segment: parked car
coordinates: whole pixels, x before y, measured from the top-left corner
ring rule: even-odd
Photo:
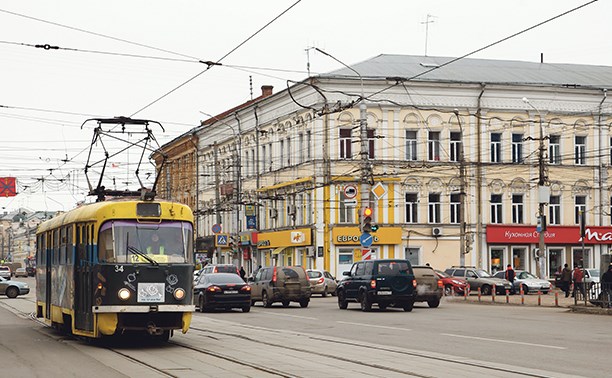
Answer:
[[[600,271],[599,269],[585,269],[585,271],[584,282],[588,284],[589,289],[593,287],[595,283],[599,283],[601,278]]]
[[[207,265],[201,269],[201,274],[218,273],[234,273],[240,275],[239,268],[232,264],[209,264]]]
[[[27,283],[23,282],[6,279],[4,277],[0,277],[0,294],[5,295],[10,298],[15,298],[19,295],[25,295],[29,293],[30,289]]]
[[[492,291],[493,286],[495,286],[497,294],[505,294],[505,290],[511,290],[512,286],[510,282],[506,280],[491,276],[487,271],[470,266],[454,266],[445,270],[445,272],[451,276],[461,278],[466,280],[470,286],[470,291],[476,291],[480,288],[482,295],[490,295]]]
[[[10,267],[6,266],[0,266],[0,277],[2,277],[6,279],[10,279],[12,275]]]
[[[329,294],[335,295],[337,286],[337,281],[328,271],[320,270],[307,269],[306,272],[308,276],[311,288],[313,294],[322,294],[323,297],[325,297]]]
[[[349,271],[343,273],[346,278],[339,282],[337,290],[338,305],[340,309],[347,309],[349,302],[356,302],[360,303],[362,311],[370,311],[373,304],[377,304],[380,309],[384,310],[389,306],[402,308],[408,312],[412,311],[414,303],[417,283],[415,279],[410,262],[403,259],[382,259],[378,260],[361,261],[354,263]]]
[[[26,269],[27,268],[17,268],[14,273],[14,277],[28,277],[28,275]]]
[[[461,278],[453,277],[444,272],[439,270],[435,270],[438,277],[442,282],[444,289],[444,294],[448,296],[453,295],[454,292],[460,295],[463,295],[469,286],[466,280]]]
[[[520,270],[515,270],[515,279],[513,285],[513,293],[519,293],[522,286],[524,294],[532,293],[536,293],[540,290],[543,294],[547,294],[551,289],[551,284],[548,280],[540,279],[534,275],[526,271]],[[493,276],[499,278],[504,279],[505,275],[505,271],[499,271]]]
[[[440,299],[443,294],[443,288],[442,281],[438,277],[433,268],[429,266],[412,266],[414,276],[417,283],[416,290],[415,302],[427,302],[429,307],[434,308],[438,307],[440,303]]]
[[[194,288],[194,300],[201,313],[207,311],[220,308],[228,310],[234,308],[240,308],[244,312],[249,312],[251,305],[251,286],[246,283],[240,276],[232,273],[209,273],[207,274],[201,274]]]
[[[33,277],[36,275],[36,268],[34,267],[29,266],[25,268],[28,275],[28,276]]]
[[[269,307],[276,302],[281,302],[284,307],[288,307],[291,301],[299,302],[300,306],[304,308],[308,306],[312,292],[310,283],[307,274],[303,267],[287,266],[262,267],[258,271],[254,278],[248,280],[252,288],[251,304],[253,305],[258,301],[262,301],[264,307]]]

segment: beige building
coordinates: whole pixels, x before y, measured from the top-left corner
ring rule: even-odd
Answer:
[[[217,259],[247,266],[293,264],[327,269],[338,277],[360,258],[409,258],[415,265],[428,263],[441,270],[463,262],[494,272],[508,264],[549,277],[563,263],[598,267],[601,254],[608,254],[612,232],[609,170],[611,162],[611,103],[607,101],[607,90],[612,84],[612,67],[466,59],[445,65],[451,58],[381,55],[344,69],[307,79],[284,90],[211,118],[192,131],[198,142],[198,236],[215,239],[212,229],[217,224],[240,245],[215,255]],[[378,229],[372,236],[372,245],[367,249],[360,244],[359,213],[362,206],[371,206]],[[540,200],[548,228],[544,233],[545,253],[538,252],[539,235],[537,229]],[[581,211],[585,213],[587,232],[583,250],[579,224]]]

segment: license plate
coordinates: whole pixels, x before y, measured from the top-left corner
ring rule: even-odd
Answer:
[[[392,295],[392,291],[378,291],[377,294],[380,295]]]
[[[227,294],[236,294],[239,292],[236,290],[228,290],[223,293]]]

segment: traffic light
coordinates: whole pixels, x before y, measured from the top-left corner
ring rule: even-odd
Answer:
[[[373,212],[371,208],[367,207],[365,207],[362,211],[362,215],[361,219],[360,228],[361,232],[366,233],[368,233],[373,231],[372,224],[372,216]]]

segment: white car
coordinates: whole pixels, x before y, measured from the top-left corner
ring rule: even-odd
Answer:
[[[322,294],[323,298],[327,296],[327,294],[335,295],[337,286],[337,282],[335,279],[328,271],[320,270],[307,269],[306,272],[310,283],[311,289],[313,294]]]
[[[540,279],[534,275],[526,271],[519,270],[515,270],[515,279],[513,285],[515,293],[519,293],[522,286],[524,294],[532,293],[536,293],[540,290],[543,294],[547,294],[551,289],[551,284],[548,280]],[[505,278],[505,271],[500,271],[495,274],[495,277],[501,278]]]
[[[8,280],[10,280],[10,279],[12,275],[10,267],[6,266],[0,266],[0,277],[2,277]]]

